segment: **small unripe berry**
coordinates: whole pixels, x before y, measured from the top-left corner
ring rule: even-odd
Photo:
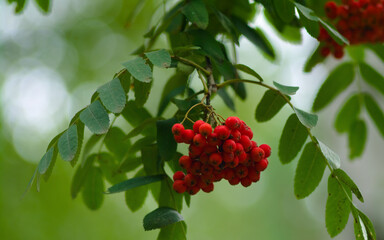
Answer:
[[[214,153],[210,155],[209,158],[209,163],[214,166],[217,166],[221,164],[222,160],[222,158],[220,154],[218,153]]]
[[[183,168],[187,170],[191,168],[192,164],[192,159],[188,156],[181,156],[179,160],[179,165]]]
[[[207,137],[212,131],[212,126],[210,124],[206,123],[205,123],[201,125],[200,125],[199,129],[199,133],[205,137]]]
[[[259,146],[264,151],[265,155],[264,157],[267,158],[271,155],[271,148],[270,146],[266,144],[263,144]]]
[[[225,122],[225,124],[228,128],[233,129],[238,129],[240,126],[240,119],[237,117],[235,117],[231,116],[233,117],[228,117]]]
[[[268,160],[265,158],[263,159],[259,162],[255,164],[255,169],[260,172],[265,170],[267,168],[268,164]]]
[[[244,177],[246,178],[242,178],[241,181],[241,185],[245,187],[249,187],[252,183],[251,179],[248,177]]]
[[[186,186],[184,181],[182,180],[176,180],[173,184],[173,189],[178,193],[183,193],[187,190],[187,186]]]
[[[223,125],[221,125],[217,126],[214,130],[214,134],[215,133],[217,134],[219,139],[221,140],[225,140],[228,139],[228,138],[230,134],[230,129],[227,127]]]
[[[229,139],[224,142],[222,148],[223,146],[223,151],[227,153],[230,153],[235,151],[236,149],[236,144],[234,140],[230,139]]]
[[[251,159],[255,162],[259,162],[263,159],[265,155],[263,149],[262,149],[258,147],[257,147],[251,150]]]
[[[184,172],[180,171],[176,171],[173,176],[173,179],[174,181],[179,180],[184,180],[185,175]]]
[[[199,129],[201,125],[205,123],[205,122],[201,120],[197,120],[193,125],[193,131],[197,134],[199,133]]]
[[[172,127],[172,131],[173,135],[178,136],[180,136],[182,131],[184,131],[184,126],[182,124],[178,123],[174,124]]]
[[[195,135],[194,131],[189,129],[185,129],[185,130],[181,132],[181,135],[183,139],[184,143],[191,144]]]

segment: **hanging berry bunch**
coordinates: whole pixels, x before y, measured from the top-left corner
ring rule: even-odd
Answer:
[[[333,21],[337,29],[344,37],[348,39],[351,45],[366,43],[378,43],[384,41],[384,32],[383,28],[384,24],[384,0],[361,0],[357,1],[353,0],[343,0],[341,5],[338,6],[334,1],[330,1],[325,4],[325,10],[327,17]],[[318,39],[324,45],[321,49],[321,54],[325,57],[332,53],[336,59],[342,58],[344,54],[343,46],[339,45],[327,32],[324,28],[321,28]]]
[[[201,190],[208,193],[214,190],[214,183],[225,179],[232,185],[236,185],[240,183],[245,187],[249,186],[260,179],[260,172],[265,170],[268,165],[268,158],[271,152],[271,148],[265,144],[258,146],[256,142],[252,141],[253,133],[251,129],[242,121],[237,117],[228,117],[223,124],[217,126],[213,129],[211,125],[201,120],[196,121],[193,125],[193,129],[185,129],[183,125],[179,123],[173,125],[172,131],[176,142],[189,144],[189,156],[180,156],[179,163],[186,173],[179,171],[175,172],[173,179],[174,180],[173,187],[176,192],[181,193],[187,192],[193,195]]]

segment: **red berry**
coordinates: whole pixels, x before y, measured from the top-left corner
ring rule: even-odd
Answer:
[[[201,188],[202,190],[203,191],[207,193],[212,192],[214,189],[214,185],[215,184],[211,183],[210,184],[206,186]]]
[[[201,163],[203,164],[207,164],[209,160],[209,155],[207,153],[203,152],[200,156],[199,158]]]
[[[180,193],[184,193],[187,189],[187,186],[186,186],[184,181],[182,180],[176,180],[173,184],[173,188],[176,192]]]
[[[248,177],[244,177],[246,178],[242,178],[241,181],[241,185],[245,187],[249,187],[252,183],[252,180]]]
[[[182,131],[184,131],[184,126],[182,124],[178,123],[177,123],[173,125],[172,130],[173,135],[178,136],[180,136]]]
[[[189,156],[193,159],[198,158],[203,152],[204,148],[195,146],[196,145],[190,145],[189,148]]]
[[[209,154],[211,154],[217,152],[217,148],[218,147],[214,146],[207,145],[204,149],[204,153]]]
[[[227,168],[222,171],[223,177],[224,179],[229,180],[235,177],[235,173],[233,169]]]
[[[251,141],[252,145],[252,149],[258,147],[257,143],[255,141]]]
[[[218,137],[217,133],[210,133],[207,137],[207,143],[211,146],[215,146],[220,145],[221,142],[219,138]]]
[[[188,156],[181,156],[179,160],[179,165],[183,168],[187,170],[191,168],[192,164],[192,159]]]
[[[206,144],[206,140],[203,135],[199,134],[196,134],[193,139],[193,144],[198,147],[202,148],[206,146],[207,142]]]
[[[325,4],[325,10],[327,17],[331,19],[335,19],[337,16],[338,12],[338,8],[336,3],[332,1],[330,1]]]
[[[260,162],[264,157],[265,155],[263,149],[262,149],[258,147],[257,147],[251,150],[251,157],[252,161],[256,162]]]
[[[228,161],[228,165],[230,168],[234,168],[238,166],[239,162],[239,159],[236,155],[233,160],[229,162]]]
[[[242,144],[245,152],[249,152],[252,148],[252,143],[248,136],[244,135],[242,135],[239,142]]]
[[[201,169],[202,163],[199,161],[194,161],[191,166],[190,171],[193,175],[199,175],[201,173]]]
[[[268,164],[268,160],[265,158],[263,159],[259,162],[255,164],[255,169],[260,172],[265,170],[267,168]]]
[[[241,179],[247,176],[248,174],[248,168],[246,166],[240,165],[241,166],[237,166],[235,169],[235,172],[236,176],[240,178]]]
[[[233,117],[228,117],[225,122],[225,124],[228,128],[233,129],[238,129],[240,127],[240,123],[241,123],[239,118],[237,117],[235,117],[231,116]]]
[[[181,132],[181,135],[183,139],[184,143],[191,144],[195,135],[194,131],[189,129],[185,129],[185,130]]]
[[[217,166],[221,164],[222,160],[222,158],[220,154],[218,153],[214,153],[210,155],[209,159],[209,163],[214,166]]]
[[[270,146],[266,144],[263,144],[259,146],[264,151],[265,155],[264,157],[267,158],[271,155],[271,148]]]
[[[174,138],[177,143],[183,143],[184,141],[183,137],[180,135],[174,135]]]
[[[236,144],[234,140],[230,139],[229,139],[225,141],[222,146],[224,152],[229,153],[234,152],[236,148]]]
[[[217,126],[214,130],[214,134],[215,132],[220,140],[225,140],[229,137],[230,133],[230,132],[229,128],[223,125],[221,125]]]
[[[227,153],[228,152],[224,152],[222,156],[223,157],[223,161],[227,163],[233,161],[234,157],[235,157],[233,152]]]
[[[240,183],[240,178],[239,178],[235,176],[236,177],[234,177],[231,179],[227,181],[232,185],[236,185]]]
[[[185,184],[189,187],[195,186],[197,184],[198,180],[199,179],[195,176],[191,174],[187,174],[186,176],[185,174],[185,178],[184,180]]]
[[[201,125],[200,124],[199,130],[200,134],[204,136],[205,137],[206,137],[212,132],[212,128],[210,124],[206,123],[205,123]]]
[[[202,124],[206,123],[205,122],[201,120],[197,120],[194,124],[193,126],[193,130],[197,135],[199,132],[199,128]]]
[[[260,172],[255,169],[257,168],[253,167],[249,167],[248,170],[248,177],[252,180],[250,181],[255,182],[259,181],[260,177]]]
[[[326,47],[322,47],[320,50],[320,54],[324,57],[327,57],[331,52],[331,51],[329,47],[325,46]]]
[[[239,142],[241,138],[242,135],[241,135],[240,131],[236,130],[232,130],[230,134],[230,138],[234,140],[235,142]]]
[[[179,180],[184,180],[185,175],[184,172],[180,171],[176,171],[173,176],[173,179],[174,181]]]
[[[196,185],[196,186],[191,187],[187,189],[189,194],[191,195],[195,195],[196,194],[200,191],[200,187]]]
[[[238,156],[239,160],[239,164],[247,164],[247,158],[248,156],[244,151]]]
[[[201,168],[201,170],[202,174],[207,175],[211,175],[213,172],[213,167],[207,164],[203,164]]]
[[[244,154],[244,150],[243,145],[239,144],[241,143],[236,143],[235,156],[240,156],[243,152]]]

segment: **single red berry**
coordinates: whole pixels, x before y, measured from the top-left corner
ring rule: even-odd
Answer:
[[[236,185],[240,183],[240,178],[239,178],[235,176],[236,177],[234,177],[231,179],[227,181],[232,185]]]
[[[245,178],[248,174],[248,169],[247,167],[243,165],[240,165],[235,168],[235,172],[236,176],[240,178],[240,179]]]
[[[233,116],[226,118],[225,124],[228,128],[233,129],[237,129],[239,128],[241,123],[239,118],[234,116]]]
[[[173,135],[178,136],[180,136],[182,131],[184,131],[184,126],[182,124],[178,123],[174,124],[172,127],[172,131]]]
[[[174,181],[173,185],[173,189],[178,193],[184,193],[187,189],[187,187],[184,181],[182,180],[178,180]]]
[[[242,144],[238,143],[236,143],[236,144],[235,153],[234,151],[236,157],[240,156],[243,152],[244,154],[244,149]]]
[[[174,135],[174,138],[177,143],[183,143],[184,141],[183,137],[180,135]]]
[[[179,160],[179,165],[183,168],[187,170],[191,168],[192,164],[192,159],[188,156],[181,156]]]
[[[201,125],[200,125],[199,129],[199,133],[205,137],[207,137],[211,132],[212,134],[212,127],[209,123],[205,123]]]
[[[233,152],[227,153],[228,152],[224,152],[222,155],[223,159],[223,161],[227,163],[233,161],[234,157],[235,157]]]
[[[173,176],[173,179],[174,181],[179,180],[184,180],[185,175],[184,172],[180,171],[176,171]]]
[[[248,161],[247,156],[248,156],[246,152],[245,154],[244,150],[238,157],[239,160],[239,164],[247,164],[247,159]]]
[[[257,143],[255,141],[251,141],[252,145],[252,149],[258,147]]]
[[[245,187],[249,187],[252,183],[252,180],[248,177],[244,177],[246,178],[242,178],[241,181],[241,185]]]
[[[190,172],[194,175],[199,175],[201,173],[201,169],[202,163],[199,161],[193,161],[192,166],[191,164]]]
[[[209,154],[207,155],[217,152],[217,148],[218,147],[214,146],[207,145],[206,147],[205,145],[204,152],[204,153]]]
[[[183,139],[184,143],[191,144],[195,135],[194,131],[190,129],[185,129],[185,130],[181,132],[181,135]]]
[[[189,148],[189,156],[193,159],[198,158],[203,152],[204,148],[195,146],[196,145],[190,145]]]
[[[210,175],[203,175],[201,176],[199,181],[199,185],[201,188],[205,187],[214,181],[214,177],[211,173]]]
[[[197,135],[199,132],[199,128],[202,124],[206,123],[202,120],[197,120],[193,125],[193,130]]]
[[[266,144],[263,144],[259,146],[264,151],[265,155],[264,157],[267,158],[271,155],[271,148],[270,146]]]
[[[323,57],[327,57],[331,52],[330,48],[326,46],[325,46],[320,49],[320,53]]]
[[[202,188],[201,187],[202,191],[203,191],[207,193],[212,192],[214,189],[214,185],[215,184],[211,183],[210,184]]]
[[[209,155],[207,153],[203,152],[200,156],[199,159],[202,164],[208,164],[209,160]]]
[[[234,152],[236,148],[236,144],[234,140],[230,139],[229,139],[225,141],[222,146],[224,152],[229,153]]]
[[[217,146],[221,144],[221,142],[219,138],[218,137],[217,133],[210,133],[207,137],[207,141],[208,145],[213,146]]]
[[[332,1],[330,1],[325,4],[325,10],[327,17],[331,19],[335,19],[338,15],[338,7],[336,3]]]
[[[251,157],[252,161],[257,162],[259,162],[264,158],[265,154],[263,150],[264,149],[262,149],[258,147],[257,147],[251,150]]]
[[[260,173],[261,172],[257,171],[255,167],[248,167],[248,177],[252,180],[250,181],[255,182],[259,181],[260,177]]]
[[[223,176],[224,179],[229,180],[235,177],[235,173],[233,169],[229,168],[225,168],[222,172]]]
[[[221,125],[217,126],[214,130],[214,134],[215,132],[220,140],[224,140],[228,139],[228,138],[230,134],[230,130],[227,126],[223,125]]]
[[[218,153],[214,153],[210,155],[209,158],[209,163],[214,166],[217,166],[221,164],[222,160],[222,156]]]
[[[196,185],[194,186],[187,189],[187,190],[190,195],[194,195],[198,193],[200,191],[200,187]]]
[[[265,158],[263,159],[259,162],[255,164],[255,169],[260,172],[265,170],[267,168],[268,164],[268,160]]]
[[[241,138],[242,135],[241,135],[240,131],[236,130],[232,130],[230,134],[230,138],[234,140],[235,142],[239,142]]]
[[[202,174],[207,175],[212,175],[213,171],[213,167],[207,164],[203,164],[201,168],[201,170]]]
[[[344,51],[342,47],[338,47],[334,50],[333,54],[336,59],[341,59],[344,55]]]
[[[224,174],[223,171],[215,170],[214,169],[213,176],[213,181],[216,182],[220,181],[224,178]]]
[[[239,162],[239,159],[236,155],[233,160],[227,163],[230,168],[234,168],[238,166]]]
[[[203,135],[199,134],[196,134],[193,139],[193,144],[198,147],[203,148],[205,147],[207,143],[206,144],[206,140]]]
[[[251,141],[248,136],[244,135],[242,135],[239,142],[243,145],[243,148],[245,152],[249,152],[252,148],[252,144]]]
[[[195,186],[197,184],[198,180],[197,176],[190,174],[186,174],[184,180],[186,185],[189,187]]]

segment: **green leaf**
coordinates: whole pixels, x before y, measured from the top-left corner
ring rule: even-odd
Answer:
[[[299,12],[303,14],[307,19],[314,21],[319,21],[319,19],[316,15],[312,9],[306,7],[299,3],[295,2],[294,3],[295,7],[297,8]]]
[[[344,184],[350,189],[361,202],[364,202],[364,199],[358,187],[348,175],[348,174],[341,169],[337,169],[333,171],[333,174]]]
[[[53,151],[53,155],[50,163],[48,168],[42,176],[43,176],[43,179],[47,182],[49,179],[53,171],[53,169],[55,165],[57,159],[58,151],[57,146],[55,146]],[[39,172],[38,174],[40,174]]]
[[[354,231],[356,239],[357,240],[368,240],[366,229],[362,220],[359,215],[358,211],[351,203],[351,208],[354,219]]]
[[[348,197],[351,198],[351,193],[349,189],[343,190],[342,185],[330,174],[328,181],[328,196],[326,206],[326,227],[328,232],[331,237],[338,235],[345,227],[348,221],[349,214],[351,210],[350,205],[350,201],[349,203]],[[349,195],[347,197],[346,193]]]
[[[377,103],[370,95],[366,94],[364,96],[364,100],[366,108],[367,111],[373,121],[381,134],[384,138],[384,114],[383,112]]]
[[[99,93],[100,97],[101,100],[106,108],[110,111],[114,113],[119,113],[124,109],[126,102],[126,95],[124,90],[118,78],[115,78],[109,82],[98,88],[97,92]]]
[[[139,81],[140,80],[134,79],[134,84],[135,98],[135,102],[138,107],[142,107],[147,101],[151,90],[152,84],[152,82],[148,83]]]
[[[81,112],[80,116],[80,120],[87,126],[90,131],[96,134],[104,134],[108,131],[109,127],[109,118],[108,114],[102,105],[99,100],[98,100],[94,102]]]
[[[383,62],[384,60],[384,45],[381,43],[377,43],[379,44],[367,44],[366,46],[372,50]]]
[[[307,130],[301,123],[297,117],[296,114],[292,114],[288,119],[285,125],[280,139],[278,155],[282,164],[286,164],[291,162],[297,155],[304,144],[308,136]]]
[[[153,175],[160,174],[160,169],[162,169],[160,165],[158,150],[158,146],[156,145],[152,145],[148,146],[145,146],[141,149],[141,153],[142,161],[146,175]]]
[[[159,175],[145,176],[132,178],[119,183],[109,188],[108,189],[106,193],[109,194],[116,193],[124,191],[137,187],[149,184],[154,182],[161,181],[165,177],[164,173]]]
[[[177,223],[162,227],[159,233],[157,240],[170,240],[168,239],[186,240],[186,233],[185,228],[186,230],[186,226],[185,222],[177,222]]]
[[[145,120],[152,117],[151,115],[146,108],[140,107],[137,106],[134,101],[128,101],[122,113],[123,117],[126,119],[131,126],[135,127],[142,123]]]
[[[51,147],[44,155],[40,161],[38,167],[38,173],[40,174],[44,174],[48,169],[51,163],[54,153],[54,147]]]
[[[299,89],[299,87],[293,86],[289,86],[280,84],[274,81],[273,82],[273,83],[278,90],[283,93],[287,95],[295,95],[296,93]]]
[[[322,85],[314,101],[313,106],[313,111],[317,112],[326,106],[352,83],[354,79],[354,68],[352,63],[348,62],[340,65],[333,70]]]
[[[50,0],[35,0],[35,1],[40,8],[41,9],[45,12],[47,13],[49,11],[50,5]]]
[[[234,43],[238,45],[239,45],[238,36],[238,34],[236,28],[230,19],[224,14],[215,8],[212,7],[212,9],[216,16],[218,20],[221,24],[225,30],[231,37]]]
[[[307,72],[311,72],[314,67],[321,62],[323,62],[325,58],[320,54],[320,48],[321,50],[320,44],[313,53],[307,60],[304,67],[304,72],[309,73]]]
[[[134,212],[140,209],[143,205],[145,201],[148,194],[149,189],[147,185],[142,186],[130,189],[125,192],[125,201],[129,209],[133,212]],[[142,168],[141,170],[136,173],[134,177],[137,177],[144,176],[144,172]]]
[[[76,125],[72,125],[63,133],[59,139],[58,144],[59,154],[60,152],[61,158],[65,161],[72,161],[74,158],[77,152],[78,148],[78,138],[77,127]]]
[[[218,42],[212,34],[207,31],[201,30],[192,30],[187,32],[187,36],[194,45],[201,47],[201,51],[207,56],[221,61],[226,60],[226,57],[224,52],[223,51],[222,44]]]
[[[158,150],[161,157],[164,161],[169,161],[173,157],[176,152],[177,146],[177,144],[172,133],[172,126],[178,121],[174,118],[170,118],[172,119],[162,120],[158,120],[156,124],[157,128],[157,140]]]
[[[335,128],[339,133],[347,132],[350,128],[352,124],[358,117],[361,109],[360,104],[359,95],[357,94],[352,96],[351,96],[343,106],[339,112],[335,121]]]
[[[276,11],[278,15],[285,23],[289,23],[294,19],[295,11],[294,7],[291,1],[289,0],[273,0],[273,3]]]
[[[8,3],[11,3],[16,2],[15,13],[20,13],[22,10],[23,12],[23,10],[25,6],[25,2],[27,1],[23,0],[8,0]]]
[[[76,171],[74,175],[72,180],[70,192],[71,192],[71,196],[73,199],[76,198],[77,194],[79,193],[83,186],[86,178],[88,174],[89,170],[92,166],[93,163],[98,156],[97,154],[93,154],[93,155],[88,156],[84,162],[84,165],[79,166]]]
[[[305,147],[301,156],[298,163],[295,176],[294,190],[295,194],[298,199],[302,199],[310,195],[316,188],[319,184],[323,176],[326,165],[321,153],[313,142],[309,142]]]
[[[207,27],[209,23],[209,17],[208,12],[203,1],[201,0],[190,0],[182,9],[182,13],[186,16],[189,21],[195,24],[200,28],[203,29],[207,28]]]
[[[126,95],[127,93],[128,95],[131,85],[131,74],[125,69],[124,69],[119,72],[119,73],[114,76],[117,77],[118,77],[120,81],[120,83]]]
[[[272,90],[267,90],[256,108],[255,117],[258,122],[265,122],[269,120],[275,116],[287,102],[286,101],[281,95]]]
[[[161,100],[159,104],[157,115],[157,116],[161,116],[164,112],[166,108],[172,99],[178,95],[179,95],[185,92],[185,86],[181,86],[175,88],[170,92],[164,96]],[[165,89],[164,90],[165,92]]]
[[[273,48],[271,44],[260,29],[254,29],[248,26],[244,21],[239,18],[235,17],[231,17],[234,24],[240,33],[244,35],[245,37],[262,51],[266,54],[273,59],[275,59],[275,53]]]
[[[128,150],[127,154],[133,154],[139,151],[145,146],[147,146],[151,144],[156,141],[156,136],[147,136],[138,140],[134,143],[132,145]]]
[[[231,97],[225,89],[226,88],[221,88],[217,90],[217,93],[224,102],[228,108],[232,110],[233,111],[235,111],[235,106],[234,102]]]
[[[261,82],[264,81],[260,75],[252,69],[249,67],[245,65],[241,64],[237,64],[233,66],[235,67],[235,68],[243,72],[253,76],[260,80]]]
[[[365,227],[367,231],[368,237],[369,240],[376,240],[376,235],[374,227],[372,223],[368,217],[362,212],[358,210],[359,214],[360,217],[363,222]]]
[[[124,63],[123,64],[123,65],[130,73],[134,78],[141,82],[146,83],[150,83],[152,80],[152,73],[151,69],[146,63],[144,59],[140,57],[138,57],[136,58],[131,60]]]
[[[367,128],[365,122],[362,120],[355,120],[350,127],[349,134],[349,139],[348,137],[349,143],[350,153],[349,158],[353,159],[353,158],[361,156],[364,150],[366,141],[367,139]]]
[[[141,157],[137,157],[130,155],[123,159],[123,160],[120,164],[116,170],[117,173],[122,173],[132,171],[134,170],[142,164],[142,159]]]
[[[323,143],[317,139],[319,146],[324,156],[333,169],[337,169],[340,168],[340,157],[333,151],[327,146]]]
[[[81,151],[83,143],[84,137],[84,124],[80,121],[79,120],[76,124],[77,132],[77,141],[78,143],[77,150],[74,157],[70,162],[70,163],[73,168],[76,164],[80,156]]]
[[[101,140],[103,136],[99,135],[97,135],[93,134],[88,140],[84,147],[83,152],[81,165],[83,168],[87,160],[88,155],[92,150],[97,143]]]
[[[147,119],[146,119],[140,124],[129,132],[124,138],[125,140],[136,136],[142,133],[144,129],[149,128],[155,127],[156,122],[162,118],[149,118]]]
[[[317,38],[319,35],[320,31],[320,27],[318,21],[314,21],[307,18],[300,12],[299,11],[300,21],[301,23],[309,34],[314,38]]]
[[[116,127],[112,127],[108,132],[105,137],[104,141],[105,145],[109,151],[115,155],[119,162],[122,161],[127,151],[131,145],[130,142],[125,139],[125,133],[120,128]]]
[[[383,94],[384,94],[384,77],[373,68],[367,64],[365,63],[360,63],[359,66],[361,74],[364,80],[373,87],[375,88]]]
[[[184,220],[182,216],[174,209],[167,207],[160,207],[155,210],[149,213],[144,217],[143,224],[144,228],[146,231],[160,228],[179,222]]]
[[[83,188],[82,193],[82,197],[85,204],[88,208],[92,210],[96,210],[100,208],[103,202],[104,198],[103,192],[104,190],[104,185],[102,173],[101,169],[96,167],[91,167],[86,177]]]
[[[145,53],[145,54],[148,58],[155,66],[163,68],[167,68],[171,67],[171,57],[168,51],[164,49],[161,49],[161,50],[149,52]]]
[[[295,107],[294,106],[294,110],[297,116],[301,123],[308,128],[311,128],[316,126],[317,125],[318,117],[317,115],[306,112]]]
[[[343,44],[349,45],[349,41],[342,35],[332,26],[327,23],[321,19],[319,19],[320,24],[321,24],[332,38],[340,45],[345,45]]]
[[[97,158],[99,166],[100,167],[105,178],[108,182],[112,184],[116,184],[127,179],[125,174],[119,174],[117,171],[118,165],[119,167],[119,162],[114,156],[109,153],[103,152],[102,152],[98,154],[98,158]]]
[[[364,61],[365,57],[365,51],[366,47],[363,45],[351,45],[346,48],[347,51],[349,56],[356,62],[358,63],[362,63]]]

